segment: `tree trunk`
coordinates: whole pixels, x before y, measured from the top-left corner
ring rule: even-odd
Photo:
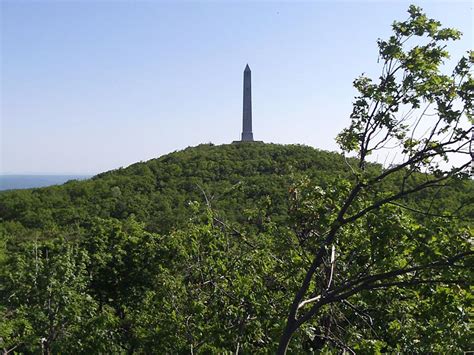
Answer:
[[[277,351],[277,355],[285,355],[287,351],[290,341],[295,330],[296,330],[295,325],[295,321],[293,320],[288,320],[284,330],[280,338],[279,345]]]

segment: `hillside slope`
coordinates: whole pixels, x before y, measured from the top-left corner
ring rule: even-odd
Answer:
[[[350,171],[342,155],[299,145],[284,145],[257,143],[214,146],[207,144],[171,153],[155,159],[100,174],[87,181],[71,181],[61,186],[4,192],[0,193],[0,218],[4,221],[17,221],[27,228],[47,228],[53,226],[70,226],[93,217],[125,219],[133,214],[138,221],[145,222],[148,230],[165,234],[182,223],[190,216],[189,201],[207,202],[230,221],[245,222],[245,210],[256,208],[261,202],[277,221],[286,218],[289,187],[301,176],[306,175],[324,187],[325,182],[350,176]],[[414,196],[413,200],[418,207],[428,204],[436,211],[436,207],[453,211],[462,207],[468,215],[472,215],[474,189],[472,181],[459,181],[450,188],[439,191],[435,201],[423,201],[423,195]],[[372,169],[379,170],[380,166],[374,165]]]
[[[212,206],[233,221],[241,220],[245,210],[254,207],[256,202],[270,198],[272,213],[283,218],[286,214],[288,189],[292,180],[303,173],[322,181],[347,175],[348,168],[341,155],[304,146],[253,143],[215,146],[211,145],[201,145],[165,155],[159,158],[100,174],[87,181],[71,181],[61,186],[0,193],[0,217],[5,221],[16,221],[28,228],[46,228],[52,225],[71,225],[92,216],[106,218],[111,217],[123,219],[133,214],[140,221],[146,222],[148,229],[164,233],[171,230],[189,217],[188,203],[195,200],[206,204],[206,197]]]

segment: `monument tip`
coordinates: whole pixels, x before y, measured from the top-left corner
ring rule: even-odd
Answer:
[[[247,64],[245,68],[245,71],[250,71],[250,68],[248,64]]]

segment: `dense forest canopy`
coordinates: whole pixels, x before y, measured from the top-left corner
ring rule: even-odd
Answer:
[[[351,172],[342,154],[324,151],[301,145],[282,145],[255,143],[214,146],[207,144],[166,155],[159,158],[100,174],[87,181],[71,181],[61,186],[3,192],[0,196],[0,211],[3,222],[14,221],[29,229],[77,225],[92,217],[125,219],[133,215],[136,220],[145,223],[147,231],[167,233],[187,220],[190,216],[189,203],[193,201],[205,202],[205,198],[209,199],[210,204],[230,221],[245,222],[245,210],[254,208],[256,203],[271,202],[271,211],[274,218],[286,218],[288,210],[288,189],[304,176],[319,182],[322,187],[329,181],[350,177]],[[432,210],[437,211],[447,204],[452,212],[458,208],[464,211],[472,207],[470,194],[463,191],[471,186],[470,182],[455,181],[449,189],[440,189],[437,199],[428,201]],[[372,164],[373,173],[383,170],[380,165]]]
[[[0,193],[1,233],[1,288],[3,321],[1,337],[5,349],[16,347],[16,351],[39,351],[42,345],[54,352],[70,349],[80,352],[107,350],[144,352],[159,348],[172,352],[203,351],[234,351],[238,347],[245,352],[275,349],[292,292],[302,268],[307,261],[299,245],[315,227],[308,217],[324,206],[314,206],[314,196],[333,184],[350,178],[350,169],[342,155],[304,146],[250,143],[217,146],[202,145],[98,175],[88,181],[72,181],[60,186]],[[457,349],[467,342],[466,334],[468,294],[461,289],[427,289],[427,295],[419,294],[417,302],[394,291],[388,295],[372,294],[354,302],[361,302],[365,309],[378,310],[365,330],[366,319],[358,320],[349,304],[343,306],[340,317],[350,336],[350,341],[356,349],[409,349],[413,341],[423,339],[424,349]],[[424,206],[433,214],[450,212],[458,228],[472,226],[474,185],[470,180],[453,180],[449,186],[439,190],[435,200],[422,193],[404,202],[417,208]],[[399,218],[409,222],[405,235],[414,230],[424,238],[434,238],[417,224],[427,216],[405,209]],[[317,347],[311,342],[317,329],[310,327],[297,336],[294,351],[308,351]],[[390,228],[394,239],[400,238],[398,220],[383,222],[384,216],[378,214],[371,223],[376,228]],[[448,232],[445,219],[429,217],[428,221],[442,230],[441,236]],[[440,314],[435,308],[450,306],[449,312]],[[383,169],[375,164],[371,166],[375,175]],[[382,213],[390,215],[397,206],[393,206]],[[438,329],[439,321],[451,326]],[[312,250],[311,241],[307,240],[306,250]],[[342,186],[334,194],[342,193],[346,187]],[[378,302],[384,302],[383,310],[377,306]]]
[[[1,195],[1,213],[4,221],[16,221],[29,228],[44,228],[50,225],[69,226],[93,217],[124,219],[133,215],[137,220],[145,223],[148,230],[161,233],[167,233],[190,217],[189,201],[203,201],[205,193],[214,207],[223,212],[230,221],[242,221],[245,210],[254,207],[256,201],[262,201],[268,197],[272,199],[272,209],[280,218],[287,214],[287,195],[290,181],[300,174],[324,180],[330,176],[334,177],[347,175],[347,167],[341,155],[317,150],[304,146],[285,146],[255,143],[251,145],[237,144],[218,146],[204,145],[169,154],[147,162],[137,163],[128,167],[100,174],[87,181],[71,181],[64,185],[39,189],[5,192]]]

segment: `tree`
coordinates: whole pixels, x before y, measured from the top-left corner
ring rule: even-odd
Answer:
[[[0,288],[2,321],[3,325],[0,329],[0,342],[4,352],[8,353],[13,351],[28,352],[41,352],[47,354],[66,348],[71,350],[84,351],[97,345],[97,341],[90,339],[96,343],[89,347],[85,342],[97,315],[97,304],[87,292],[88,278],[86,267],[89,261],[86,253],[75,245],[62,237],[52,242],[24,242],[15,246],[16,250],[3,261],[0,276],[2,287]]]
[[[342,304],[351,304],[349,300],[365,293],[396,288],[402,290],[421,285],[463,285],[470,279],[463,267],[473,256],[468,240],[472,235],[472,230],[438,225],[442,221],[456,217],[445,212],[419,211],[416,205],[410,205],[410,198],[431,194],[435,200],[435,192],[454,179],[465,178],[470,162],[468,149],[471,130],[466,119],[473,120],[474,82],[471,70],[474,60],[474,52],[470,52],[459,61],[450,75],[442,74],[443,63],[449,57],[444,42],[460,39],[460,31],[442,27],[438,21],[428,18],[419,7],[410,6],[408,20],[392,24],[394,34],[387,40],[378,40],[379,59],[382,63],[382,72],[378,83],[363,75],[353,82],[359,93],[354,102],[350,126],[339,134],[337,140],[344,153],[356,152],[358,159],[346,161],[353,174],[352,179],[335,183],[325,189],[333,192],[313,192],[307,213],[299,213],[300,220],[306,227],[299,231],[303,247],[311,256],[305,275],[289,309],[286,325],[280,339],[278,353],[285,354],[291,339],[297,330],[314,322],[326,323],[326,333],[314,333],[315,341],[330,342],[341,349],[350,350],[343,340],[331,336],[331,319],[323,316],[331,306]],[[374,169],[369,160],[370,154],[394,149],[397,153],[393,163],[381,170]],[[407,227],[411,223],[406,216],[408,212],[429,215],[435,219],[432,225],[426,226]],[[295,210],[300,212],[303,201],[295,196]],[[395,192],[386,186],[396,187]]]
[[[146,292],[141,309],[137,309],[135,331],[139,336],[139,352],[149,352],[157,348],[169,353],[219,353],[236,352],[253,353],[267,349],[275,348],[283,317],[282,311],[289,305],[284,290],[292,284],[291,269],[282,259],[295,254],[295,249],[289,246],[286,238],[276,238],[270,226],[258,233],[241,233],[233,226],[224,222],[209,206],[202,207],[194,201],[190,207],[197,213],[189,225],[163,238],[157,249],[161,263],[155,279],[155,285]]]

